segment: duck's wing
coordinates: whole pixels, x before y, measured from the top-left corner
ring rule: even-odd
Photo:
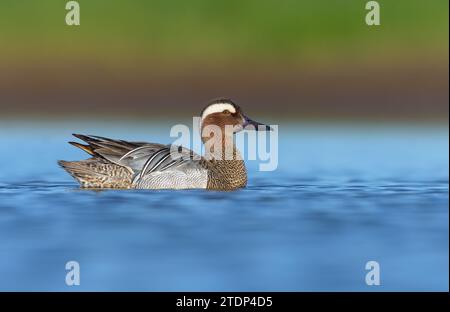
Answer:
[[[100,157],[118,165],[123,166],[131,170],[135,175],[135,180],[143,177],[151,173],[172,170],[182,171],[188,169],[202,169],[201,163],[202,157],[190,150],[181,146],[165,145],[156,143],[138,142],[130,142],[122,140],[115,140],[98,136],[74,134],[74,136],[88,143],[88,145],[72,142],[70,143],[84,150],[88,153],[95,157]]]
[[[125,165],[133,169],[136,174],[132,183],[137,183],[141,180],[147,178],[153,174],[159,175],[163,173],[171,173],[176,172],[181,173],[185,173],[191,170],[206,170],[202,166],[202,157],[188,149],[180,146],[166,145],[155,151],[154,147],[152,146],[143,145],[125,154],[119,161],[120,164]]]
[[[89,154],[95,157],[103,158],[109,161],[118,165],[127,166],[127,165],[120,162],[121,158],[128,153],[138,148],[143,146],[147,146],[148,152],[157,151],[165,146],[165,145],[153,143],[141,142],[132,142],[121,140],[116,140],[108,138],[97,136],[92,135],[72,134],[77,138],[87,143],[87,145],[82,144],[75,142],[68,142],[71,144],[83,150]]]

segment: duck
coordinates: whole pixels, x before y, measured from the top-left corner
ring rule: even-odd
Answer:
[[[72,135],[84,142],[82,143],[72,141],[68,143],[81,149],[92,157],[78,161],[67,161],[61,160],[57,163],[78,182],[81,188],[102,189],[183,189],[234,190],[246,187],[247,183],[247,172],[244,161],[234,142],[234,134],[243,130],[258,131],[271,131],[272,127],[253,120],[246,116],[238,105],[230,99],[221,98],[212,101],[202,110],[200,120],[201,139],[206,148],[203,157],[182,146],[166,145],[157,143],[139,142],[111,139],[102,136],[75,134]]]

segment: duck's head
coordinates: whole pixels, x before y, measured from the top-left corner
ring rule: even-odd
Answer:
[[[213,101],[207,106],[203,110],[201,114],[201,124],[202,134],[204,128],[208,126],[217,126],[224,130],[227,126],[231,126],[234,133],[244,130],[271,131],[271,127],[262,123],[252,120],[244,114],[239,106],[229,99],[219,99]]]

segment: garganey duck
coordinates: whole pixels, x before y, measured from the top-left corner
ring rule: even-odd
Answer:
[[[269,126],[256,122],[245,116],[239,106],[227,99],[220,99],[212,102],[202,111],[200,125],[202,141],[205,146],[205,155],[201,157],[188,149],[180,146],[141,142],[129,142],[121,140],[115,140],[97,136],[74,134],[78,139],[83,140],[87,145],[74,142],[68,142],[93,156],[87,160],[75,161],[59,161],[58,163],[85,188],[155,189],[197,189],[230,190],[246,187],[247,182],[247,175],[244,161],[234,143],[233,134],[245,129],[254,130],[272,130]]]

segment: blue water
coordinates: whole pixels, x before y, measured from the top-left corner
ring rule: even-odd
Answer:
[[[274,172],[257,172],[257,161],[249,162],[249,188],[234,192],[188,191],[94,191],[80,190],[75,182],[55,164],[58,159],[73,160],[85,157],[84,153],[65,143],[73,132],[89,133],[124,139],[170,142],[168,126],[151,124],[132,125],[108,122],[98,123],[40,123],[1,121],[0,130],[0,290],[52,290],[65,291],[88,290],[210,290],[289,290],[361,290],[365,291],[402,290],[448,290],[449,266],[449,207],[448,184],[449,160],[448,126],[342,125],[309,124],[305,125],[280,125],[279,166]],[[380,264],[381,286],[367,286],[365,282],[365,263],[372,259]],[[81,285],[69,287],[65,283],[65,263],[71,260],[79,261]]]

